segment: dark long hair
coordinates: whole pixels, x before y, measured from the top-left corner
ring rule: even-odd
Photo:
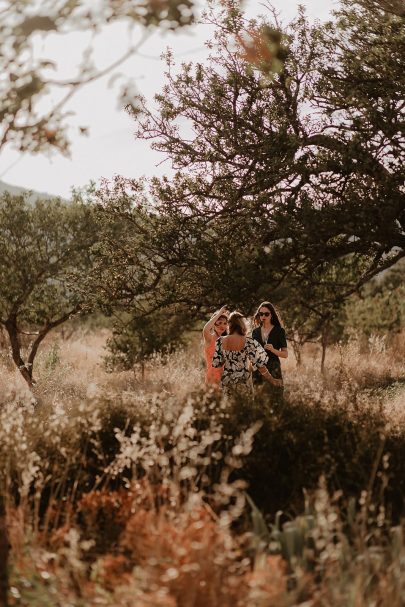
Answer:
[[[270,311],[271,315],[271,323],[275,326],[279,327],[283,327],[283,323],[280,315],[273,304],[265,301],[260,304],[254,316],[254,323],[255,327],[260,327],[260,319],[259,312],[262,307],[266,307]]]

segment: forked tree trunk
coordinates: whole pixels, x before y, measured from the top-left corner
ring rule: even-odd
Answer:
[[[24,379],[27,383],[30,388],[32,388],[34,384],[32,377],[32,364],[31,368],[27,367],[21,355],[21,346],[18,333],[16,316],[12,316],[7,319],[5,323],[5,327],[9,337],[11,348],[13,361],[19,370]]]
[[[31,390],[35,384],[33,377],[33,364],[40,344],[51,330],[65,322],[80,310],[80,304],[70,311],[55,321],[49,322],[38,332],[34,341],[32,342],[27,361],[23,360],[21,352],[21,345],[19,337],[19,332],[17,324],[17,314],[12,315],[3,323],[8,334],[11,347],[12,355],[13,360]]]

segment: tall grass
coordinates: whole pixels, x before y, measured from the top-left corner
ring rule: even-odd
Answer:
[[[6,505],[10,545],[10,605],[213,607],[232,605],[248,607],[402,605],[405,601],[403,524],[405,435],[403,406],[404,386],[404,343],[398,338],[393,350],[377,338],[365,344],[355,340],[328,353],[326,374],[319,371],[319,351],[309,345],[300,368],[291,357],[283,368],[286,381],[285,403],[278,407],[264,394],[252,402],[222,400],[219,392],[202,390],[204,372],[198,345],[164,359],[158,356],[149,364],[144,382],[136,371],[107,375],[102,364],[104,334],[76,336],[72,341],[51,340],[39,357],[35,400],[3,355],[0,373],[0,482]]]

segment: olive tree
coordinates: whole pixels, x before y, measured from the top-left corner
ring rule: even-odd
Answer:
[[[14,363],[30,387],[34,386],[33,368],[36,355],[42,342],[49,332],[83,309],[83,300],[79,292],[79,286],[91,268],[92,261],[91,248],[97,238],[91,207],[79,202],[66,203],[60,200],[38,200],[30,202],[27,195],[13,196],[5,192],[0,199],[0,322],[7,334]]]

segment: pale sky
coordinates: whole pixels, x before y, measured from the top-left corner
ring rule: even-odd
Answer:
[[[87,86],[73,97],[66,109],[75,113],[68,120],[76,129],[72,129],[71,158],[66,158],[55,152],[50,158],[43,155],[22,154],[7,148],[0,154],[0,180],[11,184],[68,198],[72,187],[83,187],[92,180],[98,180],[102,177],[110,178],[115,174],[131,177],[159,175],[169,171],[169,164],[158,165],[163,159],[162,155],[151,150],[148,142],[134,140],[135,123],[118,105],[117,96],[120,80],[111,88],[107,87],[108,77]],[[138,54],[127,61],[119,70],[124,76],[133,78],[138,90],[150,100],[163,87],[165,64],[159,57],[168,45],[172,48],[176,63],[186,60],[202,60],[206,54],[204,43],[210,35],[210,30],[207,26],[197,25],[174,34],[167,34],[157,31],[145,42]],[[125,50],[126,32],[121,25],[107,29],[98,43],[96,55],[99,65],[107,65],[119,56],[120,47]],[[65,40],[54,45],[54,58],[62,64],[66,74],[74,72],[74,60],[75,39]],[[300,3],[306,7],[308,16],[312,19],[326,20],[337,3],[332,0],[307,0]],[[294,0],[273,0],[272,5],[279,11],[282,21],[286,23],[296,16],[298,3]],[[255,0],[245,0],[245,10],[249,17],[265,13],[262,2]],[[88,126],[90,134],[87,138],[76,134],[77,126]]]

